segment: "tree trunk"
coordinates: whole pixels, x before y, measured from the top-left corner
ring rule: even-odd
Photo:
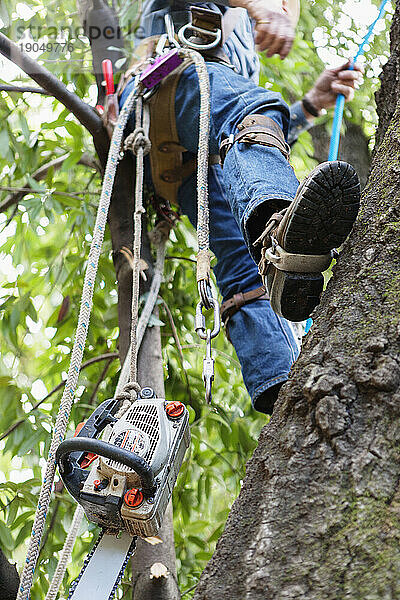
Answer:
[[[369,142],[360,126],[345,120],[345,130],[340,140],[338,155],[339,159],[351,163],[356,170],[360,179],[362,190],[365,186],[368,178],[370,167],[370,155],[368,145]],[[318,124],[310,129],[314,148],[314,158],[320,163],[326,161],[329,154],[330,136],[325,124]]]
[[[378,134],[381,143],[375,154],[358,221],[345,247],[320,305],[313,315],[315,322],[289,380],[283,388],[271,421],[262,431],[258,447],[249,463],[242,491],[232,510],[224,533],[196,591],[195,599],[264,600],[298,599],[311,600],[379,600],[400,598],[400,428],[400,343],[400,258],[398,250],[400,241],[400,114],[398,74],[400,33],[400,4],[398,0],[392,28],[392,56],[385,70],[382,91],[378,96],[378,111],[384,115]]]
[[[19,576],[16,567],[10,563],[8,561],[2,550],[0,548],[0,600],[14,600],[16,597],[19,585]]]

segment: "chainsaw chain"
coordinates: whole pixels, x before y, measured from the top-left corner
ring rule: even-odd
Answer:
[[[102,530],[98,538],[90,551],[87,555],[85,559],[81,570],[79,574],[75,580],[71,583],[67,600],[71,600],[73,594],[92,557],[94,554],[104,535],[104,530]],[[133,554],[136,548],[137,537],[133,537],[127,553],[110,594],[107,600],[112,600],[120,582],[129,560]]]
[[[130,559],[134,553],[136,549],[137,536],[133,537],[124,561],[122,565],[119,573],[110,594],[108,600],[113,600],[115,593],[122,578],[123,574]]]

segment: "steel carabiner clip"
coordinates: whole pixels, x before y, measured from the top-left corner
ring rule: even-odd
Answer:
[[[197,303],[195,321],[195,330],[197,334],[201,339],[206,340],[206,353],[203,362],[203,371],[202,375],[205,387],[205,398],[207,403],[210,404],[212,397],[211,391],[214,378],[214,359],[212,358],[211,345],[211,340],[217,336],[220,330],[221,321],[220,320],[220,310],[219,303],[212,296],[210,287],[210,293],[207,298],[210,308],[213,308],[214,320],[213,325],[213,329],[206,328],[206,320],[202,311],[203,307],[207,308],[201,299],[198,305]]]
[[[197,334],[201,339],[206,340],[207,338],[207,331],[210,331],[206,327],[206,321],[202,311],[203,307],[207,308],[201,299],[196,307],[195,324],[195,330]],[[213,328],[210,332],[210,339],[215,338],[218,334],[220,330],[221,323],[220,316],[220,309],[219,304],[211,295],[208,299],[211,308],[213,308],[214,321],[213,322]]]

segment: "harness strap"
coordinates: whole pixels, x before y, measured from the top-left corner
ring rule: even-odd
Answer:
[[[191,63],[190,59],[185,59],[179,67],[164,79],[157,92],[151,98],[149,102],[150,110],[150,138],[152,142],[152,148],[150,152],[150,160],[153,184],[157,195],[165,199],[172,204],[176,204],[177,193],[181,180],[176,176],[183,168],[182,152],[184,149],[180,146],[176,123],[175,110],[175,97],[180,75]]]
[[[332,261],[332,253],[320,255],[296,254],[285,251],[279,244],[276,244],[270,248],[263,247],[261,252],[262,256],[259,266],[259,273],[264,276],[270,263],[278,270],[295,273],[319,273],[324,271],[328,268]]]
[[[220,148],[221,164],[223,165],[227,152],[231,149],[234,143],[239,143],[258,144],[278,148],[287,160],[289,160],[290,154],[290,146],[286,143],[282,129],[274,120],[264,115],[256,114],[252,114],[245,117],[241,123],[237,126],[238,132],[236,135],[232,135],[222,141]]]
[[[181,167],[166,170],[161,174],[161,178],[164,182],[169,183],[174,183],[179,182],[179,185],[182,181],[182,180],[191,175],[196,171],[197,167],[197,161],[196,157],[192,157],[191,159],[183,163]],[[220,164],[220,159],[219,155],[214,154],[210,154],[208,162],[209,166],[217,164]]]
[[[245,305],[260,299],[269,299],[269,296],[265,286],[263,285],[249,292],[241,293],[241,292],[236,294],[224,302],[221,306],[221,318],[225,326],[226,326],[230,318],[235,314]]]

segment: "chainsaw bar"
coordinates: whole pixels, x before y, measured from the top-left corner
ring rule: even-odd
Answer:
[[[85,559],[83,566],[78,576],[71,585],[69,591],[68,600],[86,600],[89,598],[95,598],[107,600],[112,600],[123,575],[128,562],[135,550],[137,537],[132,537],[127,532],[123,532],[119,537],[105,534],[103,530],[99,537]]]

